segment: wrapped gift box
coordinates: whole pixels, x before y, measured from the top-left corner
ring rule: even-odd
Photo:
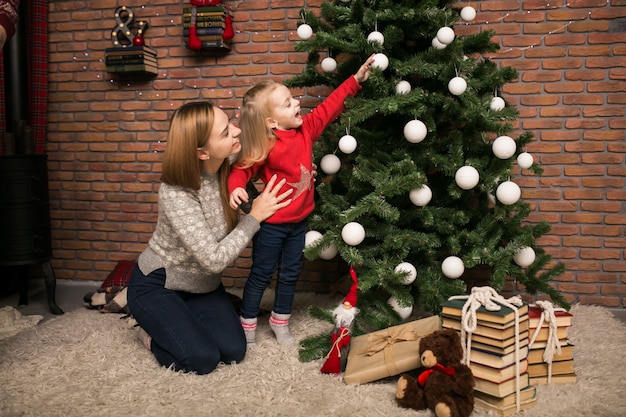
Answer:
[[[414,321],[352,338],[349,351],[347,364],[344,374],[344,383],[349,384],[362,384],[392,376],[418,368],[422,366],[419,353],[419,341],[423,337],[441,329],[441,320],[439,316],[432,316],[427,318]]]

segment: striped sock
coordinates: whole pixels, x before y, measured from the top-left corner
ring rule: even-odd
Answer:
[[[277,342],[281,345],[293,345],[295,342],[295,340],[291,334],[288,326],[290,314],[279,314],[272,311],[270,317],[269,321],[270,327],[274,333],[277,339]]]
[[[248,318],[240,317],[240,319],[244,333],[246,337],[247,344],[250,348],[256,344],[255,340],[257,323],[257,318]]]

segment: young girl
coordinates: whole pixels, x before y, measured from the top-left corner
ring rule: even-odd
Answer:
[[[272,81],[263,81],[248,90],[244,96],[240,117],[242,151],[235,163],[228,182],[231,208],[236,208],[250,199],[244,185],[252,178],[259,177],[265,184],[274,174],[287,180],[285,188],[293,190],[291,205],[268,218],[253,239],[252,265],[249,277],[244,288],[241,312],[241,320],[249,347],[254,344],[258,314],[263,293],[270,284],[276,269],[278,274],[273,307],[269,322],[279,344],[289,345],[295,342],[288,327],[297,280],[301,271],[307,216],[314,210],[313,144],[327,126],[343,112],[345,99],[357,93],[361,88],[360,84],[368,79],[373,55],[359,69],[356,73],[345,81],[308,115],[302,117],[299,101],[293,98],[288,88],[282,84]]]
[[[276,182],[276,177],[272,177],[263,193],[252,205],[250,213],[239,220],[237,212],[229,207],[226,183],[230,169],[230,157],[241,150],[239,139],[240,130],[231,124],[225,112],[208,102],[194,102],[183,105],[173,114],[163,159],[161,183],[158,195],[158,218],[156,228],[145,250],[139,257],[128,286],[128,305],[130,312],[138,323],[142,340],[161,365],[179,370],[205,374],[210,372],[221,362],[228,364],[241,361],[246,353],[246,341],[237,312],[221,282],[221,272],[236,259],[260,227],[260,223],[280,209],[288,205],[290,190],[278,194],[285,181]]]

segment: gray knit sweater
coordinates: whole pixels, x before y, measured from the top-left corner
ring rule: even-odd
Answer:
[[[165,288],[193,293],[204,293],[214,291],[221,282],[221,272],[236,259],[249,242],[260,226],[257,220],[249,215],[244,216],[234,230],[228,233],[220,197],[218,175],[203,174],[200,190],[195,191],[162,183],[158,195],[158,217],[156,229],[145,251],[139,256],[138,263],[140,270],[146,275],[160,268],[165,268],[166,272]]]

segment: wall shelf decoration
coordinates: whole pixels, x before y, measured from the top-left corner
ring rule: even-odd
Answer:
[[[231,41],[234,35],[232,19],[232,12],[227,6],[211,6],[199,7],[198,6],[183,8],[183,39],[185,47],[194,50],[210,51],[217,53],[227,53],[231,51],[232,44]]]
[[[116,26],[111,33],[111,40],[114,47],[105,49],[105,59],[106,71],[110,73],[123,74],[139,74],[156,75],[158,70],[157,59],[157,51],[145,45],[144,35],[148,27],[148,23],[144,21],[140,21],[133,25],[134,15],[132,9],[125,6],[120,6],[115,11]]]

